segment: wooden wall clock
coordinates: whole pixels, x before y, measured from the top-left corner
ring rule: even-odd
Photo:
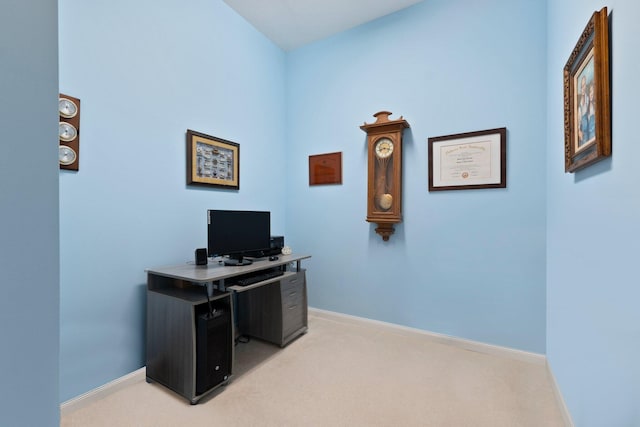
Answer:
[[[380,111],[374,115],[376,122],[359,126],[367,133],[368,155],[368,176],[367,215],[366,222],[377,223],[376,233],[380,235],[384,241],[388,241],[390,236],[395,231],[393,225],[402,221],[401,207],[402,203],[402,138],[404,129],[410,127],[408,123],[402,116],[396,120],[390,120],[389,116],[393,113],[386,111]]]
[[[79,152],[80,124],[80,99],[63,94],[59,94],[59,165],[60,169],[79,171]]]

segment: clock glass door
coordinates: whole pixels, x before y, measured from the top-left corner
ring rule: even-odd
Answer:
[[[383,212],[387,212],[392,207],[394,202],[392,193],[393,183],[393,173],[392,173],[394,150],[394,145],[392,140],[386,137],[382,137],[375,142],[374,148],[375,160],[374,173],[375,177],[374,186],[374,205],[376,210]]]

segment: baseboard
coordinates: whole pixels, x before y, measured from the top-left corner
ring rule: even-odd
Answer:
[[[374,324],[380,327],[384,327],[396,333],[417,334],[421,336],[440,343],[480,353],[509,358],[539,365],[546,365],[546,357],[542,354],[524,351],[460,338],[409,327],[345,314],[320,309],[309,307],[308,309],[309,313],[325,319],[342,322]]]
[[[69,400],[62,403],[60,407],[61,416],[71,413],[91,403],[99,400],[127,386],[145,379],[146,375],[146,367],[142,367],[142,368],[114,380],[97,388]]]
[[[574,424],[567,406],[565,402],[557,382],[550,365],[547,360],[546,366],[547,368],[547,372],[551,381],[553,392],[556,398],[557,403],[562,415],[564,423],[566,427],[574,427]]]

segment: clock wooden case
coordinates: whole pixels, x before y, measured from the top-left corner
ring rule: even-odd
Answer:
[[[60,169],[79,171],[79,149],[80,127],[80,99],[64,94],[59,94],[59,165]]]
[[[366,222],[377,223],[376,233],[380,235],[384,241],[388,241],[390,236],[395,232],[393,225],[402,221],[402,138],[404,129],[410,127],[408,123],[402,116],[396,120],[390,120],[389,116],[393,113],[386,111],[381,111],[373,115],[377,121],[370,124],[366,123],[359,127],[367,133],[368,155],[368,176],[367,215]]]

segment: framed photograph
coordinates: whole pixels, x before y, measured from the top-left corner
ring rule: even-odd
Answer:
[[[203,185],[239,190],[239,171],[240,151],[239,144],[187,129],[187,185]]]
[[[564,116],[565,138],[565,173],[574,172],[603,159],[611,155],[611,132],[608,25],[607,7],[594,13],[579,39],[564,68]]]
[[[334,153],[322,154],[309,156],[309,185],[342,184],[342,152],[336,152]]]
[[[429,191],[458,190],[492,188],[506,188],[506,127],[494,129],[428,138],[429,174],[428,180]]]

